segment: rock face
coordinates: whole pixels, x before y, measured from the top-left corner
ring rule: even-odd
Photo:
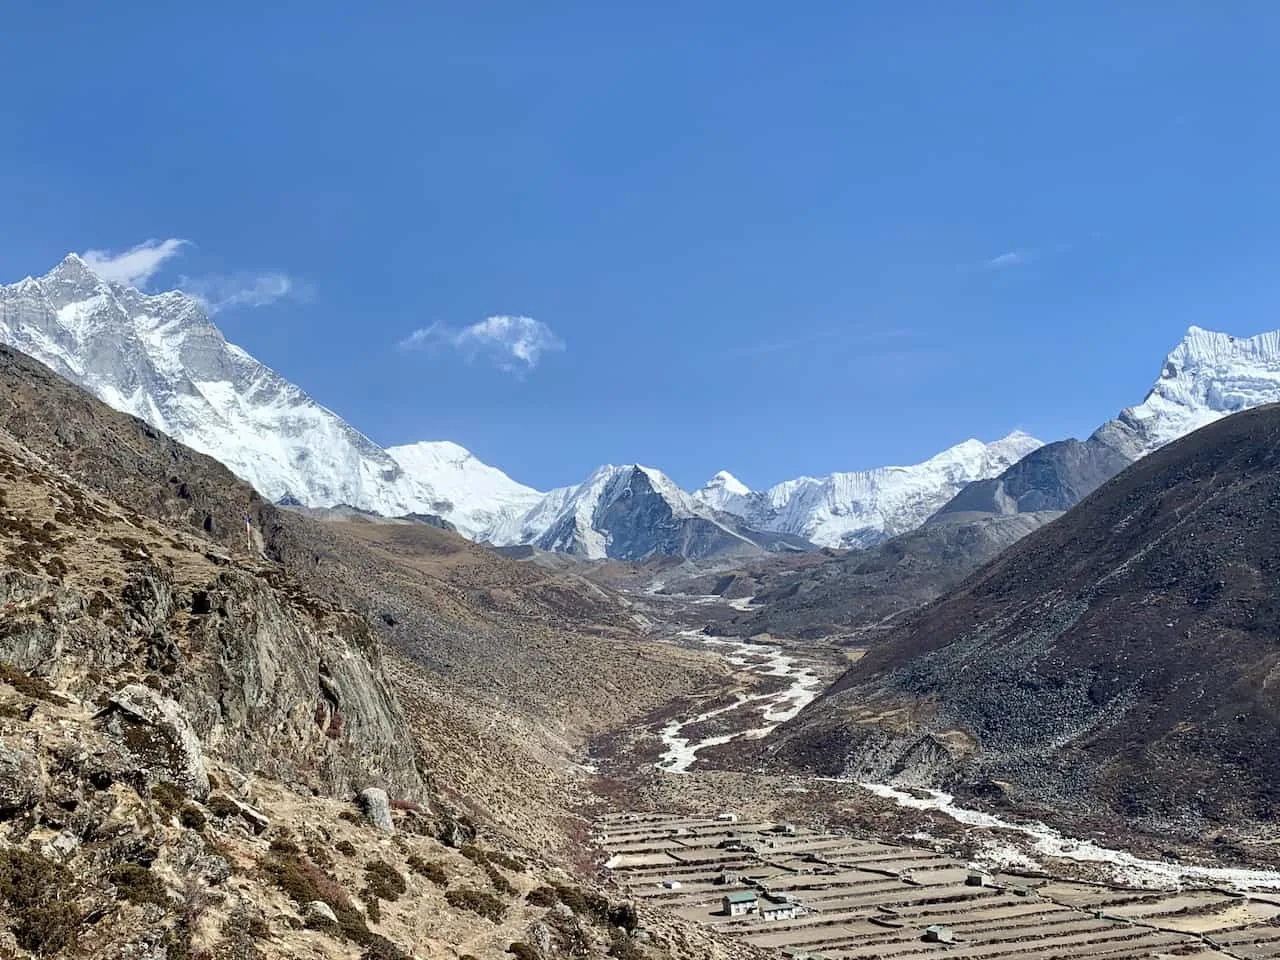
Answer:
[[[66,476],[54,474],[0,430],[0,466],[9,477],[5,493],[11,504],[25,500],[7,560],[29,567],[0,573],[0,605],[7,610],[0,636],[0,660],[76,689],[94,675],[126,676],[139,667],[149,672],[149,686],[138,675],[114,693],[105,723],[117,725],[122,742],[146,761],[164,766],[196,796],[208,792],[201,754],[228,756],[283,781],[335,793],[352,792],[373,776],[408,796],[422,789],[403,716],[382,670],[378,648],[367,621],[316,599],[278,568],[210,553],[207,546],[97,497]]]
[[[933,516],[938,519],[959,514],[981,514],[1004,515],[1067,510],[1127,466],[1132,460],[1105,443],[1091,437],[1085,441],[1071,439],[1048,444],[1034,451],[996,477],[969,484]]]
[[[1230,416],[1143,458],[1059,519],[1020,541],[950,594],[898,623],[824,696],[779,732],[778,753],[824,773],[932,783],[980,793],[993,783],[1004,784],[1005,800],[1202,831],[1206,824],[1268,821],[1280,803],[1280,711],[1271,692],[1280,622],[1272,597],[1273,557],[1280,546],[1280,406],[1273,405]]]
[[[35,758],[24,751],[0,744],[0,814],[9,815],[32,806],[43,796],[44,788],[42,773]]]

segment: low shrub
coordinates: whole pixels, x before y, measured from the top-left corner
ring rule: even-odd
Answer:
[[[542,907],[553,907],[559,900],[556,891],[552,888],[548,886],[539,886],[529,891],[526,896],[526,900],[530,905]]]
[[[406,892],[407,886],[404,877],[386,862],[381,860],[372,860],[365,865],[365,872],[368,888],[377,898],[391,902],[395,901]]]
[[[375,936],[340,884],[322,870],[293,844],[288,842],[292,850],[277,849],[277,845],[283,845],[279,839],[272,843],[272,854],[261,862],[260,867],[265,877],[290,897],[300,908],[313,901],[319,900],[328,904],[337,918],[341,934],[348,939],[363,946],[371,944]]]
[[[135,863],[125,863],[113,867],[108,875],[108,879],[117,889],[117,898],[138,905],[152,903],[164,906],[169,902],[163,883],[148,868]]]
[[[335,849],[346,856],[351,857],[355,856],[357,852],[355,847],[349,840],[340,840],[335,845]]]
[[[447,886],[449,879],[448,874],[443,864],[438,861],[426,861],[417,854],[411,854],[407,859],[406,864],[414,871],[438,886]]]
[[[494,863],[512,872],[521,873],[525,872],[526,866],[523,862],[516,858],[503,852],[497,851],[490,851],[488,854],[489,859]]]
[[[401,948],[383,936],[374,933],[372,940],[366,947],[361,956],[361,960],[412,960],[412,957]]]
[[[79,933],[80,919],[75,903],[74,878],[65,866],[33,852],[15,848],[0,852],[0,899],[7,905],[10,916],[9,927],[19,947],[40,956],[53,955],[67,948],[74,947]]]
[[[229,798],[220,795],[216,795],[208,799],[206,806],[213,815],[220,818],[231,818],[240,816],[240,807]]]
[[[152,787],[151,794],[156,803],[167,813],[172,814],[176,813],[187,801],[186,795],[182,788],[173,783],[165,781],[158,783]]]
[[[611,935],[611,943],[607,956],[619,960],[644,960],[644,953],[634,940],[621,930],[614,928]]]
[[[585,891],[580,888],[561,884],[555,884],[555,889],[561,902],[570,907],[576,915],[592,919],[602,923],[608,921],[610,905],[607,899],[594,891]]]
[[[502,921],[506,911],[504,903],[493,894],[471,888],[461,888],[446,891],[445,900],[453,907],[470,911],[497,923]]]
[[[201,832],[205,828],[207,820],[202,810],[194,804],[188,803],[181,808],[179,815],[179,821],[183,827]]]

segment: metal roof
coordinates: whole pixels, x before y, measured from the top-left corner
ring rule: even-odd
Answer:
[[[732,893],[726,895],[725,899],[732,903],[752,902],[757,900],[757,894],[753,891],[741,891]]]

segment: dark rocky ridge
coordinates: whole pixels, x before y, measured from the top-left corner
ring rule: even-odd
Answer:
[[[847,552],[824,551],[816,555],[708,575],[679,588],[686,592],[750,597],[763,608],[727,616],[711,626],[715,633],[750,636],[762,633],[796,638],[845,637],[857,642],[859,632],[937,597],[1005,548],[1058,514],[1048,512],[1002,516],[951,515],[867,549]]]
[[[779,732],[772,751],[776,757],[819,773],[945,785],[1018,804],[1123,818],[1160,828],[1264,822],[1275,817],[1280,796],[1280,703],[1274,695],[1274,673],[1280,666],[1280,601],[1280,406],[1268,406],[1228,417],[1144,458],[1060,518],[1011,547],[952,593],[904,619],[824,696]]]
[[[1045,445],[1029,454],[995,478],[969,483],[930,520],[935,521],[952,514],[1008,514],[1067,510],[1129,465],[1131,459],[1096,438],[1083,441],[1070,439]]]

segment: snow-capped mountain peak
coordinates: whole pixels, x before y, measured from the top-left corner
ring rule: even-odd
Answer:
[[[1024,432],[1015,431],[990,444],[971,438],[913,466],[893,466],[784,481],[764,491],[728,494],[725,484],[711,481],[695,495],[706,506],[738,516],[753,528],[797,535],[823,546],[867,546],[920,525],[970,481],[992,477],[1043,444]]]
[[[1095,436],[1134,460],[1223,416],[1265,403],[1280,401],[1280,331],[1269,331],[1245,339],[1191,325],[1181,342],[1167,355],[1158,379],[1141,404],[1124,410],[1118,418],[1101,427]]]
[[[714,509],[734,513],[741,500],[752,493],[751,489],[726,470],[720,470],[697,491],[693,495],[696,500]]]
[[[531,544],[546,550],[572,553],[590,559],[612,558],[641,560],[654,556],[681,556],[696,558],[729,552],[757,552],[762,548],[730,518],[722,518],[684,491],[660,470],[640,465],[609,465],[597,468],[583,483],[550,491],[524,515],[499,524],[485,538],[496,545]]]
[[[545,494],[512,479],[502,471],[482,462],[464,447],[449,441],[425,441],[386,449],[409,475],[428,483],[435,495],[451,504],[446,514],[464,536],[480,540],[497,526],[518,518],[540,501]]]

